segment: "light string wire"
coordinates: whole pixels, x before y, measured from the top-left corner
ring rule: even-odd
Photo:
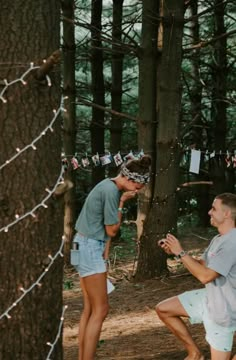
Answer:
[[[53,188],[50,191],[47,187],[45,190],[48,194],[43,200],[32,209],[26,213],[24,215],[20,216],[17,214],[15,215],[16,219],[12,222],[5,226],[0,229],[0,233],[4,231],[4,232],[8,232],[9,228],[11,227],[25,218],[30,215],[35,218],[36,217],[35,212],[35,211],[41,207],[47,208],[46,202],[52,195],[55,191],[58,185],[63,179],[64,168],[62,165],[61,169],[60,174]]]
[[[37,279],[29,288],[25,289],[22,287],[20,287],[20,290],[24,293],[8,307],[8,309],[3,312],[0,316],[0,320],[6,317],[10,320],[11,316],[9,313],[13,308],[17,306],[17,305],[26,295],[27,294],[32,291],[32,289],[36,286],[41,286],[40,282],[42,279],[50,269],[56,259],[59,255],[62,257],[64,256],[62,252],[62,251],[64,244],[65,238],[66,237],[62,236],[62,241],[59,249],[55,255],[52,257],[49,253],[48,258],[50,259],[50,263],[48,265],[45,269]]]
[[[5,85],[2,90],[0,94],[0,100],[4,103],[8,102],[7,101],[7,99],[3,97],[4,93],[6,92],[7,88],[14,84],[18,82],[20,82],[24,85],[28,84],[27,83],[24,79],[30,72],[36,69],[40,68],[40,66],[34,66],[34,64],[32,61],[30,64],[30,67],[18,78],[9,82],[7,81],[9,80],[5,79],[3,80]],[[49,78],[47,76],[48,85],[51,86],[51,82]]]
[[[48,258],[50,259],[50,263],[48,265],[38,278],[29,288],[25,289],[21,286],[22,295],[16,300],[12,304],[5,312],[0,315],[0,320],[5,317],[9,319],[12,317],[9,313],[28,293],[32,291],[35,286],[41,286],[40,282],[44,277],[51,267],[56,259],[59,255],[63,257],[62,249],[63,249],[65,237],[63,235],[61,244],[59,249],[53,258],[49,253]],[[63,97],[60,106],[57,110],[53,110],[54,114],[53,118],[47,127],[43,130],[39,136],[34,139],[31,143],[20,150],[19,148],[16,149],[17,153],[0,166],[0,170],[1,170],[28,149],[31,148],[36,151],[36,147],[35,145],[47,132],[49,130],[53,132],[52,126],[58,117],[61,111],[67,111],[62,107],[63,101],[66,97]],[[62,178],[64,170],[64,167],[62,166],[60,174],[55,185],[52,190],[45,189],[48,193],[41,203],[36,206],[30,211],[20,217],[16,214],[16,220],[1,229],[0,228],[0,232],[3,231],[7,232],[9,228],[23,219],[29,215],[35,217],[34,213],[38,208],[42,206],[47,209],[46,201],[51,197]],[[23,85],[27,84],[24,78],[33,70],[39,68],[39,66],[35,66],[32,62],[29,69],[27,69],[21,77],[10,82],[5,79],[4,80],[5,85],[0,94],[0,99],[4,103],[8,102],[3,96],[6,91],[8,87],[20,81]],[[55,346],[57,342],[60,337],[63,323],[65,310],[67,309],[67,304],[63,309],[57,334],[55,339],[53,343],[47,343],[51,348],[47,356],[47,360],[50,360],[50,356],[53,351]],[[47,74],[46,79],[49,87],[51,85],[51,79]]]
[[[38,150],[37,149],[35,145],[47,132],[49,129],[52,133],[54,131],[52,127],[54,123],[57,119],[61,111],[67,112],[66,111],[66,109],[64,109],[63,104],[63,100],[67,98],[68,97],[63,97],[65,98],[62,98],[60,106],[56,111],[54,108],[53,113],[54,111],[54,116],[53,118],[47,127],[42,131],[40,135],[35,138],[32,142],[21,149],[20,148],[16,148],[17,153],[13,155],[10,159],[6,160],[1,166],[0,164],[0,170],[1,170],[7,165],[17,158],[19,156],[28,149],[31,148],[34,150]]]
[[[62,328],[64,320],[64,316],[65,312],[68,307],[66,304],[63,308],[60,320],[59,329],[58,327],[58,332],[55,339],[53,343],[49,342],[47,342],[47,345],[51,347],[46,359],[47,360],[51,360],[50,357],[50,356],[52,353],[55,347],[55,346],[61,335]]]

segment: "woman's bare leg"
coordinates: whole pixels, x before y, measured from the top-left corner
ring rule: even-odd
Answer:
[[[83,331],[80,337],[80,347],[82,344],[82,357],[79,357],[79,360],[94,360],[96,349],[100,334],[103,322],[108,312],[109,307],[108,303],[107,288],[107,273],[102,273],[85,277],[82,279],[83,293],[85,296],[84,298],[85,302],[86,310],[82,319],[82,327],[79,328]]]
[[[84,338],[85,330],[87,326],[88,321],[91,314],[91,306],[89,300],[84,284],[83,278],[80,278],[80,286],[82,290],[83,296],[83,310],[82,314],[80,318],[79,327],[79,360],[83,360],[83,356]]]
[[[177,296],[175,296],[159,303],[156,307],[156,311],[159,317],[176,337],[182,342],[188,353],[188,355],[184,360],[203,360],[203,357],[198,347],[194,341],[185,323],[181,318],[181,316],[185,317],[189,317],[185,310],[181,304]]]

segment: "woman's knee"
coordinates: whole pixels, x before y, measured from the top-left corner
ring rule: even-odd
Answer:
[[[107,303],[105,304],[103,304],[98,307],[97,307],[93,310],[93,314],[101,320],[103,321],[105,319],[109,312],[109,304]]]
[[[109,304],[107,303],[106,305],[105,303],[102,309],[102,315],[103,319],[105,319],[109,312]]]

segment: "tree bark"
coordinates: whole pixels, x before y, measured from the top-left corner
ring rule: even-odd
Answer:
[[[227,105],[226,99],[227,93],[227,73],[228,73],[226,52],[227,50],[227,38],[220,38],[214,45],[214,60],[212,64],[212,101],[211,116],[214,126],[214,136],[213,134],[214,141],[212,145],[218,154],[215,158],[210,161],[210,171],[211,177],[214,183],[212,197],[222,192],[226,191],[226,172],[227,172],[225,159],[225,155],[220,155],[220,150],[225,154],[226,150],[227,119],[227,113],[226,115]],[[214,36],[217,36],[225,32],[224,16],[225,10],[225,6],[221,4],[220,0],[215,0],[214,17],[215,28],[214,31]]]
[[[101,21],[102,7],[103,3],[102,0],[92,0],[91,29],[91,64],[92,86],[93,102],[100,105],[104,107],[105,105],[105,91],[104,87],[103,66],[103,53],[101,37],[101,30],[102,26]],[[104,125],[104,110],[97,108],[93,107],[92,110],[91,135],[91,141],[92,153],[96,155],[97,151],[100,155],[104,153],[104,140],[105,136]],[[93,186],[104,178],[105,174],[105,169],[101,166],[93,168],[92,175],[92,182]]]
[[[0,321],[0,359],[39,360],[46,359],[50,349],[46,342],[54,343],[58,331],[62,309],[62,292],[63,262],[59,252],[63,233],[62,208],[51,196],[44,204],[44,200],[49,192],[44,189],[53,189],[61,172],[60,153],[61,149],[60,116],[56,116],[52,133],[47,127],[55,115],[53,109],[60,109],[60,67],[57,66],[47,74],[50,78],[37,78],[37,70],[30,71],[23,80],[27,82],[24,86],[21,81],[13,83],[4,93],[5,103],[0,100],[0,164],[6,164],[0,172],[1,189],[0,194],[0,261],[1,278],[0,287],[0,315],[5,314]],[[12,1],[8,0],[1,4],[1,18],[0,51],[1,55],[0,78],[10,82],[20,78],[30,67],[30,62],[41,65],[43,59],[47,59],[60,46],[60,4],[56,2],[23,2],[19,0]],[[62,340],[60,336],[53,351],[52,359],[62,360]],[[50,269],[40,281],[41,285],[36,286],[36,281],[49,265]],[[20,151],[38,137],[38,141],[24,151]],[[18,304],[17,299],[32,286],[30,290]],[[6,163],[17,151],[20,156]],[[15,301],[16,305],[8,313],[7,311]],[[58,253],[54,261],[50,260],[49,253],[52,257]],[[31,210],[40,205],[34,212]],[[33,214],[24,217],[28,212]]]
[[[163,14],[162,28],[163,34],[163,41],[158,42],[159,51],[161,51],[161,57],[157,64],[156,104],[158,127],[155,133],[154,162],[154,172],[152,178],[151,193],[152,195],[151,202],[147,202],[149,207],[145,221],[142,235],[140,239],[140,252],[137,270],[135,278],[137,280],[159,276],[166,271],[167,267],[166,261],[166,257],[157,245],[157,241],[164,236],[170,231],[175,231],[177,218],[177,188],[179,156],[179,145],[178,141],[181,106],[181,73],[182,51],[182,42],[184,18],[184,1],[178,1],[174,2],[170,0],[164,2],[164,7],[161,1],[160,7]],[[154,77],[151,71],[148,77]],[[151,139],[153,134],[149,134]]]
[[[123,0],[113,0],[113,16],[112,39],[112,79],[111,98],[112,110],[120,113],[122,110],[122,84],[123,58],[124,56],[121,50],[122,32],[122,20]],[[110,142],[111,153],[114,154],[121,150],[121,143],[122,133],[123,121],[122,117],[112,114],[111,119]],[[114,166],[109,169],[109,176],[115,176],[117,172],[116,166]]]
[[[64,224],[65,246],[64,245],[65,262],[69,265],[71,242],[74,234],[75,214],[75,195],[76,173],[71,164],[72,157],[76,151],[75,145],[76,135],[76,129],[75,122],[76,118],[75,109],[75,100],[76,96],[75,87],[75,46],[74,23],[64,20],[63,23],[63,93],[67,98],[64,102],[64,107],[67,111],[63,113],[63,149],[66,155],[68,162],[70,165],[65,175],[65,181],[71,181],[74,185],[72,188],[65,192],[64,197],[64,201],[65,205],[64,210]],[[74,19],[74,0],[63,0],[62,3],[63,19],[68,18],[72,20]]]

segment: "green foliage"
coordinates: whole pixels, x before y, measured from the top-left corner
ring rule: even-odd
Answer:
[[[74,286],[74,285],[73,281],[69,279],[65,279],[63,283],[63,289],[66,290],[71,290]]]

